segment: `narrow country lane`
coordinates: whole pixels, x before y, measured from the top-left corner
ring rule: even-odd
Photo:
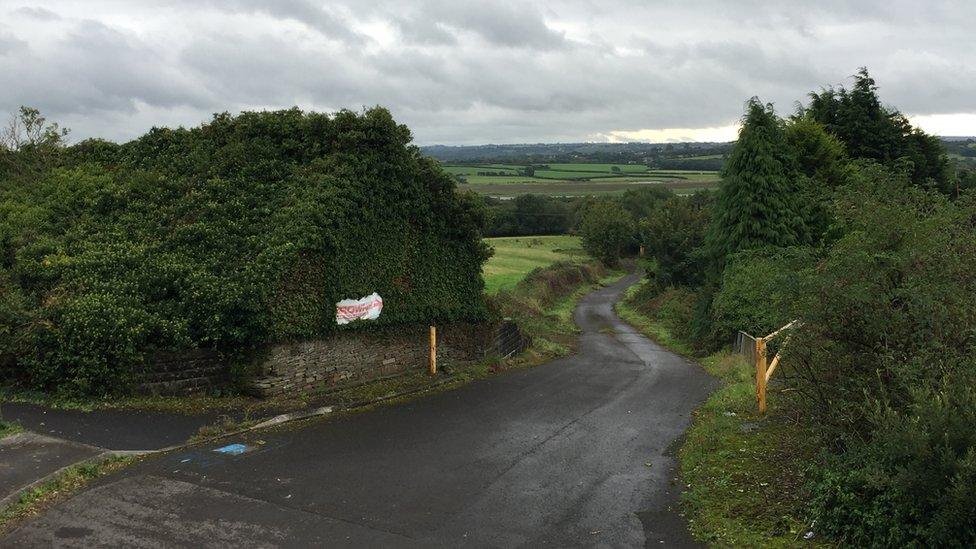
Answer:
[[[634,331],[614,314],[612,305],[638,277],[633,274],[584,298],[574,314],[582,330],[579,354],[537,367],[501,375],[454,391],[337,420],[313,422],[225,442],[240,442],[254,448],[238,456],[214,453],[215,444],[152,458],[104,481],[47,512],[0,542],[3,547],[96,546],[161,546],[496,547],[630,547],[693,546],[677,507],[678,494],[671,445],[689,425],[691,412],[717,384],[697,365],[665,350]]]

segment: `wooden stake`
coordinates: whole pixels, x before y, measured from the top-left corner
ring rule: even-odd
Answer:
[[[644,257],[645,253],[645,246],[642,244],[639,249],[639,257]]]
[[[436,326],[430,326],[430,344],[429,367],[429,371],[430,375],[436,375],[437,371],[436,358],[437,349],[436,351]]]
[[[766,344],[765,339],[760,338],[756,340],[756,390],[759,412],[760,414],[764,414],[766,410],[766,375],[767,367]]]

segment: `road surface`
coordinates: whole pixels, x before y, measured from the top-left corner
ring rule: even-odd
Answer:
[[[3,547],[96,546],[189,547],[318,546],[341,547],[678,547],[694,545],[678,512],[672,445],[689,425],[691,412],[717,384],[700,367],[657,346],[617,318],[611,305],[638,276],[631,275],[582,299],[573,316],[582,330],[579,352],[574,356],[480,381],[451,392],[340,419],[314,422],[160,456],[126,469],[53,508],[0,541]],[[240,442],[243,454],[215,453],[217,446]]]

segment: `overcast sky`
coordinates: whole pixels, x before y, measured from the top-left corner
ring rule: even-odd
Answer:
[[[805,1],[714,0],[706,1],[569,0],[564,2],[356,0],[117,0],[34,1],[0,0],[0,112],[10,112],[27,103],[72,129],[72,140],[95,136],[125,141],[155,126],[198,125],[215,112],[298,107],[326,111],[383,104],[412,129],[418,144],[465,144],[567,141],[629,141],[731,140],[745,100],[754,95],[775,103],[781,113],[791,112],[795,101],[824,85],[848,84],[858,66],[868,65],[886,103],[899,108],[929,132],[945,135],[976,135],[976,1],[831,0]]]

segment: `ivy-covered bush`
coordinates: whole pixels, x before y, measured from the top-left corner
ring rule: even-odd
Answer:
[[[292,110],[217,116],[209,123],[194,129],[157,129],[123,146],[88,141],[65,151],[61,165],[28,182],[4,182],[0,204],[0,254],[4,269],[0,335],[15,331],[22,344],[16,359],[39,387],[100,394],[124,390],[133,372],[153,350],[208,347],[241,349],[271,341],[319,336],[336,330],[334,302],[378,292],[385,302],[378,324],[481,319],[486,315],[480,270],[489,253],[480,236],[485,217],[480,202],[456,192],[453,180],[410,144],[410,132],[379,107],[360,114],[344,111],[331,116]],[[13,327],[6,318],[32,319]]]

